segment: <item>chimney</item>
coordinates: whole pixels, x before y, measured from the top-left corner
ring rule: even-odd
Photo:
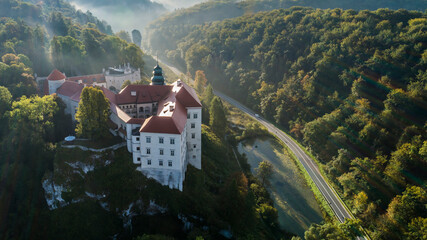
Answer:
[[[170,113],[171,112],[174,111],[174,105],[170,105],[169,108]]]
[[[182,83],[181,79],[178,79],[177,82],[177,86],[181,86],[182,84]]]

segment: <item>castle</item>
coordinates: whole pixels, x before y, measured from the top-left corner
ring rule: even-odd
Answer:
[[[111,112],[109,119],[110,132],[126,140],[128,151],[132,153],[133,163],[138,165],[137,170],[141,171],[144,175],[172,188],[178,189],[182,191],[187,165],[190,164],[201,170],[201,131],[202,105],[194,90],[180,80],[166,86],[161,67],[158,64],[154,69],[151,85],[129,85],[117,94],[106,88],[112,86],[108,81],[96,81],[95,77],[88,77],[93,80],[86,84],[78,77],[68,78],[62,73],[56,69],[46,78],[41,78],[44,91],[44,94],[55,94],[63,100],[66,105],[66,111],[74,121],[83,88],[87,86],[98,86],[109,100]],[[106,77],[117,74],[110,69]],[[128,80],[123,77],[123,81]]]

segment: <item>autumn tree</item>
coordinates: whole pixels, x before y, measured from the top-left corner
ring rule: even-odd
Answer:
[[[109,100],[105,96],[102,90],[98,88],[91,87],[87,87],[82,90],[81,98],[76,115],[76,119],[78,123],[76,130],[77,135],[81,137],[86,137],[92,139],[99,139],[108,135],[108,130],[107,123],[109,115]]]
[[[199,94],[202,94],[207,83],[207,80],[204,71],[200,70],[196,71],[194,83],[195,89]]]

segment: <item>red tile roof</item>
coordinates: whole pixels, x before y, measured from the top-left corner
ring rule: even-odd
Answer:
[[[66,76],[62,73],[56,69],[55,68],[47,78],[47,80],[55,81],[56,80],[62,80],[66,79]]]
[[[187,107],[202,107],[201,103],[193,89],[184,83],[178,84],[176,81],[174,84],[161,86],[153,85],[129,85],[117,95],[102,86],[101,89],[110,102],[110,110],[119,117],[123,122],[131,124],[141,124],[140,132],[164,133],[173,134],[181,134],[185,127],[187,119]],[[158,102],[158,109],[157,116],[153,116],[147,119],[131,117],[118,107],[117,105],[139,103],[151,103]],[[74,101],[79,102],[81,93],[85,85],[72,81],[67,80],[57,89],[57,94],[69,97]],[[50,76],[52,78],[59,78],[60,71],[54,70]],[[48,92],[48,85],[46,80],[44,87],[44,93]],[[123,129],[120,129],[122,133],[126,134]],[[135,92],[135,96],[132,96],[132,92]]]
[[[172,91],[172,86],[168,86],[162,85],[164,86],[154,85],[129,85],[121,91],[117,96],[117,104],[120,105],[124,104],[143,103],[159,102],[163,98]],[[136,92],[136,96],[132,96],[132,92]]]
[[[173,118],[170,117],[152,116],[145,121],[140,130],[140,132],[160,133],[175,134],[179,134],[183,131],[176,124]]]
[[[73,100],[77,102],[81,101],[80,100],[80,96],[82,91],[85,86],[83,84],[79,84],[75,82],[67,81],[66,81],[61,85],[62,86],[58,88],[56,93],[61,95],[69,97]]]
[[[187,85],[182,83],[179,87],[176,82],[172,86],[173,88],[171,92],[164,98],[159,102],[157,115],[147,119],[141,127],[140,132],[164,133],[173,134],[181,134],[185,127],[187,119],[187,111],[186,107],[201,107],[201,104],[194,90]]]
[[[176,99],[180,102],[187,107],[202,107],[202,105],[196,94],[195,90],[184,83],[181,83],[182,87],[181,88],[176,95]]]

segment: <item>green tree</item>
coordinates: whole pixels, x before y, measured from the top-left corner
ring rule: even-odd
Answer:
[[[76,132],[78,136],[82,137],[86,137],[92,139],[99,139],[103,137],[108,136],[108,130],[107,123],[109,115],[109,100],[105,96],[102,90],[92,87],[87,87],[82,90],[81,98],[76,115],[76,119],[78,123],[76,128]]]
[[[11,107],[12,96],[8,89],[6,87],[0,86],[0,119],[2,119],[5,112],[7,110]]]
[[[129,63],[134,67],[143,69],[144,65],[143,57],[143,53],[141,49],[136,45],[132,43],[126,46],[123,51],[123,58],[122,62]]]
[[[85,47],[81,41],[70,36],[55,36],[51,42],[51,54],[54,64],[57,69],[63,69],[68,75],[75,74],[77,69],[85,69],[83,63],[86,59],[85,58],[86,56]]]
[[[222,103],[219,97],[215,96],[212,100],[210,105],[209,115],[210,113],[210,125],[213,131],[220,137],[224,137],[227,125],[227,121],[225,111]]]
[[[256,170],[258,178],[261,180],[261,183],[263,187],[270,186],[270,182],[269,180],[274,172],[274,170],[273,166],[269,161],[263,160],[263,161],[259,163],[258,167]]]
[[[133,43],[132,42],[130,35],[127,31],[122,30],[118,32],[115,35],[120,38],[124,40],[129,43]]]
[[[212,86],[209,84],[204,90],[201,99],[203,107],[202,111],[202,119],[203,123],[208,124],[209,124],[210,114],[209,115],[210,106],[211,106],[210,104],[215,95],[214,95]]]

